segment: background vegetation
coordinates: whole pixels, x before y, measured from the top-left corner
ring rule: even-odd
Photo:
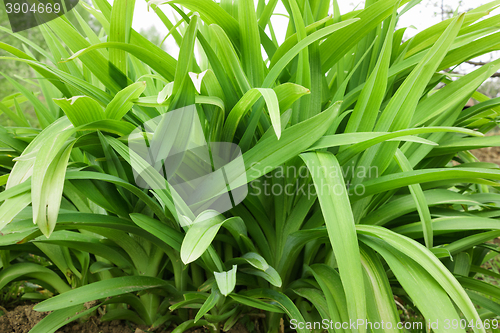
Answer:
[[[498,183],[500,172],[498,165],[478,161],[469,150],[499,145],[498,137],[484,135],[497,127],[500,101],[476,90],[500,69],[500,58],[465,75],[453,73],[456,66],[500,48],[499,16],[489,14],[500,5],[499,0],[453,16],[404,42],[405,28],[395,29],[400,15],[420,1],[370,0],[364,8],[340,16],[337,2],[333,0],[333,15],[329,15],[330,2],[297,0],[283,1],[289,15],[286,39],[279,45],[271,19],[276,2],[189,0],[168,1],[181,19],[172,23],[164,13],[162,1],[148,3],[169,30],[181,50],[177,59],[132,28],[134,6],[130,1],[94,1],[91,6],[81,2],[79,10],[41,26],[37,33],[46,43],[14,35],[0,42],[0,65],[15,64],[27,72],[19,77],[4,72],[1,85],[15,88],[14,96],[8,92],[0,104],[6,120],[0,131],[0,200],[1,254],[0,289],[22,280],[41,287],[25,294],[25,298],[37,300],[36,311],[54,311],[33,328],[32,332],[54,332],[65,324],[100,311],[102,321],[121,319],[152,328],[175,326],[175,333],[200,325],[211,331],[228,330],[238,322],[270,332],[283,331],[290,320],[301,322],[365,320],[392,323],[382,331],[404,331],[396,323],[415,320],[467,323],[452,330],[484,332],[500,314],[500,288],[494,283],[498,277],[494,262],[499,247],[492,241],[500,236]],[[161,173],[128,148],[135,128],[182,107],[196,107],[206,142],[237,142],[245,162],[247,198],[227,212],[206,211],[197,215],[184,206],[181,213],[174,204],[174,193]],[[213,199],[227,188],[206,188],[199,198]],[[137,187],[132,168],[139,172],[152,190]],[[264,194],[266,184],[293,191]],[[171,130],[171,137],[188,130],[189,124]],[[279,171],[309,169],[307,176]],[[377,170],[375,174],[340,172],[348,170]],[[142,126],[142,137],[153,137],[153,131]],[[464,106],[472,97],[478,104],[465,110]],[[434,332],[449,332],[449,328],[441,324]],[[185,158],[199,158],[195,152],[187,152]],[[333,326],[328,331],[352,331]],[[368,331],[362,325],[352,332]]]

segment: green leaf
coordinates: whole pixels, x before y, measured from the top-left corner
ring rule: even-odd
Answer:
[[[410,46],[405,55],[405,59],[433,45],[437,41],[439,37],[453,20],[453,18],[449,18],[422,31],[417,34],[412,38],[411,43],[408,41],[405,42],[402,47]],[[471,11],[465,15],[464,22],[464,26],[461,30],[461,34],[465,32],[468,27],[470,27],[470,24],[484,16],[488,14],[488,11],[476,12]]]
[[[391,248],[393,248],[416,262],[415,269],[427,274],[442,287],[465,316],[467,320],[480,320],[479,316],[475,308],[460,284],[444,265],[430,251],[420,244],[415,241],[381,227],[362,225],[357,225],[357,232],[360,234],[371,236],[381,239]],[[440,307],[443,311],[454,311],[453,307],[448,308]],[[484,329],[473,327],[474,331],[484,333]],[[403,266],[407,266],[407,260],[402,260]],[[418,293],[426,289],[425,288],[418,288]],[[425,298],[425,305],[428,306],[428,298]],[[412,283],[419,279],[411,279]],[[430,315],[438,312],[431,311]],[[453,317],[444,317],[448,319]],[[405,274],[401,275],[406,278]],[[370,246],[374,245],[371,242]]]
[[[219,230],[222,225],[231,219],[224,219],[224,217],[215,211],[205,211],[198,216],[193,222],[186,234],[182,243],[180,252],[183,263],[187,264],[196,260],[208,249]]]
[[[281,136],[280,110],[278,100],[275,92],[271,89],[267,89],[259,88],[259,92],[260,91],[268,107],[268,110],[272,125],[278,139],[279,140]]]
[[[87,54],[83,54],[80,59],[97,78],[112,92],[117,92],[123,88],[127,83],[126,77],[114,66],[108,62],[101,53],[97,52]],[[57,35],[70,50],[77,53],[82,50],[83,53],[85,49],[96,47],[90,45],[89,41],[80,34],[69,22],[60,17],[58,18],[47,22],[47,26],[53,31],[57,32]]]
[[[290,319],[294,319],[298,322],[305,322],[305,321],[299,310],[297,308],[295,304],[291,301],[289,297],[282,293],[274,290],[268,289],[256,289],[250,290],[247,294],[248,296],[256,298],[265,299],[273,302],[280,308],[288,315]],[[305,333],[310,332],[304,328],[298,328],[297,332],[301,333]]]
[[[432,220],[432,227],[436,232],[438,234],[442,234],[470,230],[499,230],[498,219],[471,216],[457,217],[446,217],[436,218]],[[417,222],[394,228],[394,231],[404,235],[415,237],[421,237],[422,231],[422,226],[420,222]]]
[[[225,122],[222,135],[222,140],[228,142],[232,142],[235,133],[242,118],[254,103],[262,96],[266,102],[273,127],[277,137],[279,139],[281,135],[280,112],[279,102],[276,93],[272,89],[254,88],[247,91],[230,112]]]
[[[439,147],[437,147],[427,156],[439,156],[451,153],[455,153],[461,151],[477,149],[489,147],[496,147],[500,146],[500,141],[498,136],[489,136],[487,137],[473,138],[455,137],[451,137],[451,138],[440,143]]]
[[[91,253],[99,256],[105,258],[119,267],[128,268],[133,265],[125,253],[102,243],[102,236],[86,234],[81,234],[77,232],[65,231],[57,231],[52,234],[50,238],[46,238],[45,236],[41,236],[32,240],[35,242],[40,242],[73,248],[82,251]],[[30,235],[29,238],[38,236],[38,234]]]
[[[221,52],[224,56],[220,59],[234,88],[236,89],[238,93],[245,94],[251,87],[251,86],[245,74],[233,45],[227,35],[228,31],[213,23],[209,28],[212,38],[216,40]],[[265,86],[262,88],[269,88],[271,87]]]
[[[404,141],[411,141],[430,144],[434,144],[430,140],[420,141],[417,139],[410,136],[412,135],[438,132],[454,132],[477,136],[484,136],[480,132],[458,127],[434,126],[432,127],[412,128],[391,132],[375,132],[365,133],[361,132],[357,133],[344,133],[336,135],[328,135],[323,137],[310,147],[311,150],[342,145],[353,144],[352,146],[339,153],[337,157],[341,163],[344,163],[361,152],[379,143],[399,138],[404,139]]]
[[[326,301],[322,294],[319,290],[311,288],[298,288],[292,290],[300,296],[305,298],[311,302],[320,314],[323,320],[328,320],[328,323],[331,323],[331,318],[329,317],[327,305]],[[328,333],[333,331],[329,324]]]
[[[214,272],[215,279],[217,283],[217,285],[220,291],[224,296],[228,296],[234,290],[236,283],[236,279],[237,265],[233,265],[231,270],[224,272]]]
[[[173,3],[179,4],[193,11],[199,12],[202,20],[208,25],[215,24],[221,26],[231,39],[232,42],[238,45],[239,37],[239,27],[238,22],[230,15],[226,12],[216,3],[210,0],[173,0],[169,1],[161,0],[153,0],[148,3],[152,4]]]
[[[433,248],[433,233],[431,221],[431,216],[427,202],[420,184],[414,184],[409,186],[410,191],[413,198],[416,204],[417,210],[419,214],[424,232],[424,237],[427,248]],[[412,171],[411,165],[405,155],[397,148],[395,158],[400,167],[403,172],[408,171]]]
[[[77,306],[72,306],[55,311],[46,316],[31,329],[29,333],[54,333],[60,328],[67,324],[80,318],[89,315],[95,311],[100,305],[92,307],[87,309],[84,305],[75,305]]]
[[[143,318],[139,317],[137,313],[131,310],[117,308],[119,309],[112,309],[107,311],[101,318],[102,321],[125,320],[135,323],[137,325],[146,325],[145,320],[144,322]]]
[[[4,76],[14,87],[18,90],[31,102],[35,109],[36,114],[42,128],[46,127],[55,121],[54,117],[43,103],[31,92],[25,87],[5,74],[0,71],[0,75]]]
[[[397,6],[395,6],[393,13],[381,53],[378,58],[377,64],[368,78],[362,90],[352,114],[349,119],[345,132],[354,132],[371,131],[376,121],[380,107],[384,98],[387,86],[388,70],[392,52],[392,45],[394,29],[396,23],[397,13]]]
[[[139,98],[139,97],[146,88],[146,82],[145,81],[141,82],[137,82],[131,85],[117,93],[113,99],[108,105],[104,111],[105,118],[119,120],[132,108],[133,104],[132,100]]]
[[[33,309],[37,311],[52,311],[62,309],[71,306],[77,305],[96,300],[128,293],[155,288],[159,288],[167,286],[168,282],[154,277],[140,276],[124,276],[100,281],[87,285],[78,288],[64,293],[37,304]]]
[[[392,329],[385,329],[395,332],[403,332],[397,329],[397,325],[399,322],[399,316],[394,299],[390,284],[384,268],[376,253],[367,247],[361,246],[360,248],[361,260],[364,272],[365,280],[365,287],[367,298],[367,310],[368,318],[372,323],[381,322],[392,323]]]
[[[4,113],[6,115],[19,126],[29,126],[29,124],[24,116],[25,115],[21,113],[22,117],[14,112],[6,105],[2,102],[0,102],[0,111]],[[15,102],[16,110],[18,105],[18,104],[19,103]],[[15,98],[14,101],[18,101]]]
[[[346,297],[339,274],[336,270],[329,266],[324,264],[313,264],[310,268],[326,299],[330,318],[335,322],[344,322],[349,320],[349,316],[347,306]]]
[[[263,271],[267,270],[269,267],[268,263],[266,262],[264,258],[257,253],[253,252],[249,252],[244,254],[241,258],[246,262],[256,268]]]
[[[55,79],[58,77],[52,73],[44,66],[39,63],[33,58],[25,53],[9,45],[0,42],[0,48],[5,50],[10,53],[14,55],[19,58],[10,57],[11,60],[18,61],[26,61],[33,69],[39,73],[44,77]],[[53,81],[53,85],[66,96],[69,96],[70,94],[67,87],[62,83],[58,81]],[[8,57],[2,57],[1,59],[10,58]]]
[[[69,157],[75,142],[72,142],[65,147],[49,166],[49,171],[46,173],[39,203],[38,207],[33,199],[33,208],[34,214],[38,209],[38,214],[34,217],[34,221],[39,227],[45,236],[49,237],[55,226],[61,203],[64,183]]]
[[[238,2],[238,13],[241,53],[243,67],[250,82],[252,87],[261,87],[264,76],[264,65],[262,61],[261,46],[259,31],[255,9],[255,5],[253,0],[242,0]]]
[[[300,41],[278,60],[275,65],[271,68],[264,81],[262,86],[265,88],[272,86],[282,71],[288,64],[291,61],[299,54],[301,50],[313,43],[333,33],[334,32],[352,24],[359,19],[351,19],[338,23],[337,23],[321,29],[309,35]]]
[[[372,212],[361,220],[361,224],[377,225],[381,226],[399,217],[416,210],[417,208],[416,203],[412,195],[404,195],[393,200],[387,203],[378,209]],[[424,191],[425,199],[429,207],[444,204],[453,204],[476,205],[481,204],[470,196],[466,196],[450,190],[438,189]]]
[[[346,145],[356,145],[356,153],[368,145],[374,145],[382,141],[403,141],[414,142],[436,146],[437,143],[415,136],[405,135],[397,135],[396,132],[358,132],[354,133],[342,133],[334,135],[326,135],[321,138],[312,146],[307,150],[315,150]],[[339,155],[343,157],[347,155],[350,157],[355,154],[351,150],[349,154]],[[403,130],[402,132],[397,134],[404,134]],[[359,149],[361,145],[363,148]]]
[[[290,127],[284,130],[279,140],[273,135],[261,140],[252,148],[242,155],[245,165],[245,171],[243,174],[239,167],[234,167],[238,165],[236,160],[229,163],[224,167],[228,179],[234,179],[233,188],[242,186],[264,175],[304,151],[320,138],[326,131],[334,120],[333,117],[340,108],[341,103],[335,103],[331,108],[305,121]],[[201,183],[199,187],[207,190],[204,191],[200,190],[198,197],[208,199],[227,191],[226,187],[215,188],[211,186],[204,187]]]
[[[210,323],[209,322],[205,320],[201,320],[195,323],[194,318],[190,320],[184,321],[183,323],[178,326],[173,330],[172,329],[172,333],[181,333],[185,332],[190,329],[190,328],[199,326],[208,327],[214,329],[214,324]]]
[[[185,80],[190,80],[188,74],[194,58],[194,47],[197,30],[198,15],[194,14],[191,18],[191,20],[184,36],[182,43],[180,47],[179,59],[177,63],[172,94],[176,94],[183,85]]]
[[[456,37],[464,19],[464,13],[454,19],[439,39],[427,53],[398,89],[380,116],[374,129],[382,131],[391,130],[393,131],[403,129],[409,126],[420,98],[424,90],[437,69],[438,65],[444,57]],[[372,159],[374,153],[373,163],[379,165],[382,173],[386,169],[397,147],[397,143],[386,143],[372,150],[364,162],[365,164]]]
[[[109,42],[117,42],[128,43],[130,40],[130,31],[132,27],[132,22],[135,5],[135,0],[117,0],[113,5],[111,13],[109,36],[108,38]],[[123,73],[127,74],[127,62],[126,55],[124,51],[112,48],[109,52],[110,62]]]
[[[240,269],[241,272],[253,275],[260,277],[264,279],[273,285],[273,286],[280,287],[282,286],[282,280],[279,274],[273,267],[269,266],[266,270],[261,270],[249,268],[244,268]]]
[[[291,107],[293,103],[301,97],[310,93],[310,90],[300,85],[293,83],[288,82],[277,86],[274,89],[278,98],[280,111],[283,113]]]
[[[435,168],[431,169],[417,170],[405,172],[397,174],[384,175],[372,180],[366,181],[363,184],[365,190],[364,193],[352,198],[353,201],[357,200],[363,197],[413,184],[435,181],[453,180],[454,179],[461,180],[466,179],[480,183],[482,178],[500,180],[500,171],[490,169],[468,168]]]
[[[247,252],[241,257],[231,259],[227,264],[239,264],[237,265],[249,264],[256,269],[240,268],[240,271],[253,275],[255,275],[263,278],[275,286],[281,287],[282,283],[281,277],[275,269],[269,265],[263,257],[257,253],[253,252]]]
[[[96,261],[90,266],[89,271],[92,274],[94,274],[112,269],[116,267],[116,266],[104,262]]]
[[[38,264],[30,263],[22,263],[18,264],[14,264],[2,269],[0,273],[0,287],[2,288],[6,286],[7,284],[20,277],[28,277],[40,280],[54,287],[59,293],[63,293],[67,292],[71,289],[55,272],[48,268]]]
[[[473,302],[481,307],[489,310],[496,314],[498,316],[500,313],[500,304],[491,300],[491,299],[485,296],[483,296],[475,292],[467,291],[467,293]]]
[[[336,257],[343,286],[346,294],[348,311],[351,318],[366,318],[366,310],[365,295],[361,264],[354,220],[340,166],[334,155],[330,153],[311,152],[299,155],[306,164],[312,176],[332,246]]]
[[[252,308],[255,308],[270,312],[279,313],[284,313],[284,311],[279,307],[273,304],[270,304],[263,301],[259,299],[242,295],[236,293],[232,293],[228,296],[233,299],[239,303],[246,305]]]
[[[462,251],[467,250],[475,246],[483,243],[495,238],[500,237],[500,231],[488,231],[490,232],[485,232],[465,237],[458,240],[449,244],[444,246],[444,249],[448,250],[452,254],[458,253]]]
[[[453,107],[460,102],[463,97],[473,93],[477,88],[500,68],[500,58],[474,71],[447,85],[425,100],[420,103],[415,111],[415,114],[412,120],[412,124],[415,126],[420,126],[425,123],[430,119],[439,115]]]
[[[163,223],[150,217],[141,214],[135,213],[130,215],[131,219],[140,227],[154,235],[177,251],[181,251],[182,238],[182,234],[178,231]]]
[[[9,223],[27,206],[31,203],[31,193],[27,192],[25,193],[19,194],[8,199],[0,206],[0,231]]]
[[[208,298],[199,310],[196,315],[194,321],[195,323],[200,320],[203,316],[215,306],[222,296],[217,288],[212,288],[212,292]]]
[[[437,282],[431,272],[427,272],[425,268],[413,261],[408,257],[380,240],[367,237],[359,237],[363,242],[378,252],[388,264],[391,269],[402,286],[422,313],[425,319],[431,322],[445,322],[445,320],[456,320],[461,321],[442,285]],[[434,327],[435,332],[445,332],[449,331],[443,327]],[[432,297],[432,305],[427,301]],[[440,270],[446,270],[445,268]]]
[[[76,96],[69,99],[56,99],[54,100],[57,105],[61,107],[68,117],[72,124],[76,127],[104,119],[104,114],[102,106],[97,102],[91,98],[86,96]]]
[[[125,51],[131,54],[141,60],[152,68],[167,80],[172,81],[175,75],[176,61],[167,55],[166,57],[162,54],[140,46],[131,44],[116,42],[107,42],[89,46],[80,49],[65,61],[70,61],[79,58],[88,56],[87,53],[93,54],[96,53],[91,51],[107,48],[112,48]],[[116,92],[120,91],[122,89],[116,89]]]
[[[365,9],[358,12],[351,12],[356,19],[356,22],[345,29],[332,35],[323,42],[320,46],[322,68],[324,72],[329,69],[363,39],[368,33],[374,29],[384,20],[392,14],[394,6],[398,3],[403,4],[408,1],[390,0],[380,0]]]

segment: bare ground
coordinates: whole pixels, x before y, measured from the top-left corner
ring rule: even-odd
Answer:
[[[22,305],[8,311],[0,317],[0,333],[27,333],[41,320],[49,313],[47,312],[38,312],[33,310],[33,305]],[[138,327],[118,320],[106,322],[101,322],[98,317],[91,317],[83,323],[74,322],[67,325],[55,332],[58,333],[142,333],[149,332],[146,327]],[[248,333],[248,330],[242,325],[237,324],[228,332],[233,333]],[[187,332],[194,333],[204,333],[209,331],[202,328],[193,328]],[[173,327],[166,329],[160,329],[153,331],[156,333],[171,332]]]

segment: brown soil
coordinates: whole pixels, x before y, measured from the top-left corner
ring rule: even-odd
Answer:
[[[482,162],[486,162],[498,164],[500,165],[500,147],[490,147],[486,148],[471,150],[471,153],[475,156]],[[500,130],[496,129],[494,129],[486,134],[486,136],[496,136],[500,135]]]
[[[0,332],[5,333],[28,333],[31,329],[35,325],[49,313],[43,312],[38,312],[33,310],[33,305],[23,305],[6,312],[3,316],[0,317]],[[91,317],[89,320],[83,323],[71,323],[60,329],[55,333],[72,333],[76,332],[81,333],[135,333],[126,324],[119,321],[103,322],[101,323],[99,319],[95,317]]]
[[[0,317],[0,333],[27,333],[41,320],[49,313],[47,312],[38,312],[33,310],[33,305],[22,305],[8,311]],[[152,332],[143,327],[139,328],[117,320],[108,322],[102,322],[96,317],[91,317],[86,321],[81,323],[75,322],[69,324],[56,331],[56,333],[139,333]],[[249,333],[243,325],[237,324],[228,332],[235,333]],[[204,333],[209,331],[202,328],[193,328],[187,332],[194,333]],[[155,333],[171,332],[172,328],[165,330],[163,329],[155,330]]]
[[[480,161],[485,162],[489,162],[497,164],[500,164],[500,147],[490,147],[488,148],[484,148],[480,149],[472,150],[472,152]]]

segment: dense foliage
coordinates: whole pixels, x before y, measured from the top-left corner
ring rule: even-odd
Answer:
[[[39,47],[39,41],[21,38],[23,48],[0,42],[0,48],[11,55],[0,57],[1,63],[21,63],[35,70],[36,95],[15,78],[4,76],[19,93],[1,99],[0,109],[14,125],[0,128],[0,201],[1,255],[0,288],[20,280],[30,280],[49,292],[27,294],[26,298],[43,299],[34,309],[53,312],[31,331],[46,333],[102,308],[103,320],[123,319],[153,327],[175,325],[178,333],[194,326],[204,326],[211,331],[227,330],[239,321],[250,327],[258,322],[266,332],[276,332],[292,323],[329,321],[340,323],[361,320],[390,323],[382,328],[329,326],[328,332],[406,331],[398,326],[401,309],[407,317],[441,322],[434,332],[449,332],[444,322],[466,319],[475,332],[485,332],[479,322],[500,316],[500,288],[476,278],[499,275],[481,265],[496,255],[499,248],[488,241],[500,236],[498,180],[500,171],[497,165],[479,162],[468,150],[499,145],[499,137],[483,135],[497,126],[500,98],[489,99],[475,90],[500,68],[500,58],[462,77],[448,73],[459,64],[500,48],[499,16],[488,16],[500,3],[495,1],[426,29],[404,42],[405,28],[395,29],[399,17],[420,1],[367,0],[364,8],[340,16],[337,1],[333,1],[333,15],[329,16],[330,0],[283,0],[290,18],[284,43],[278,44],[271,20],[277,1],[229,0],[197,0],[149,1],[149,5],[165,24],[181,50],[176,59],[132,29],[134,1],[115,0],[112,7],[106,0],[93,0],[93,6],[78,5],[97,19],[102,27],[97,34],[76,11],[74,24],[63,16],[38,27],[49,50]],[[132,132],[145,123],[174,110],[195,105],[206,142],[234,142],[242,152],[249,192],[245,200],[221,215],[210,211],[186,218],[204,222],[180,224],[170,187],[145,189],[136,185],[133,167],[148,171],[149,182],[167,181],[127,146]],[[32,104],[40,127],[34,126],[22,111],[22,104]],[[180,22],[171,22],[162,11],[166,5],[178,12]],[[43,263],[25,261],[26,254],[36,255]],[[480,104],[463,109],[470,97]],[[309,332],[300,325],[296,331]]]

